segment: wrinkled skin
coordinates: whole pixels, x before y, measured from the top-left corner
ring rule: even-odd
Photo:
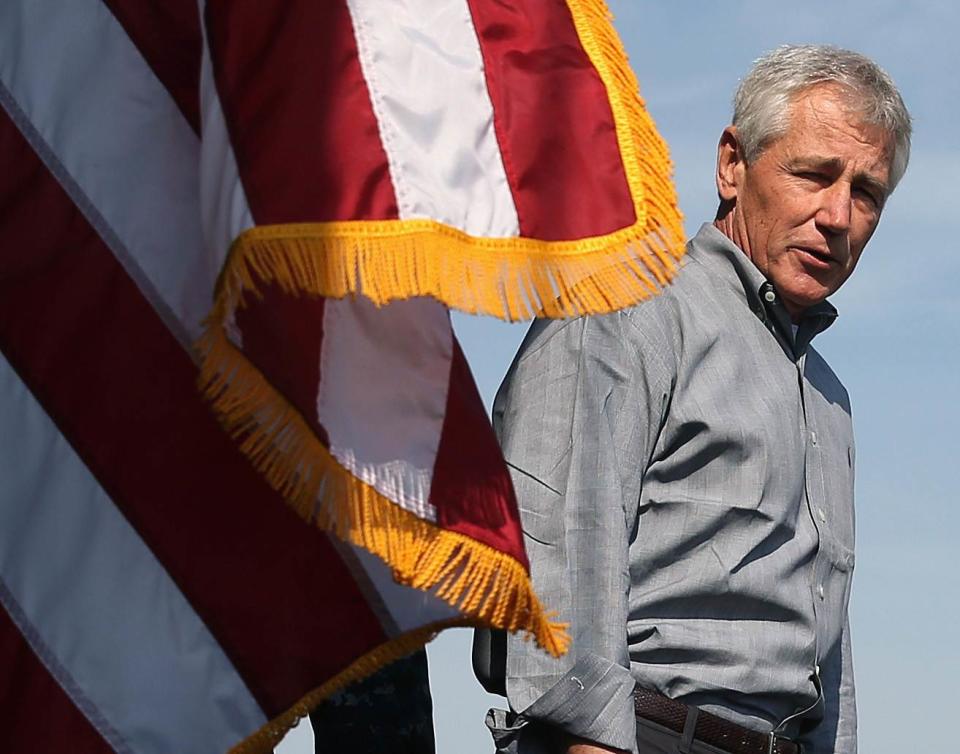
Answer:
[[[738,245],[775,287],[794,322],[805,309],[824,300],[848,279],[876,228],[889,192],[894,146],[892,135],[878,126],[864,124],[858,113],[851,108],[843,90],[834,85],[822,85],[800,92],[791,103],[789,126],[783,135],[769,143],[751,163],[745,162],[735,127],[725,128],[718,148],[717,185],[722,204],[715,225]]]

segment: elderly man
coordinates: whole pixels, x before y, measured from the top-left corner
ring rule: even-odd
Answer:
[[[534,324],[496,399],[494,417],[517,490],[535,583],[544,599],[570,621],[574,646],[559,662],[514,638],[477,636],[474,666],[487,687],[507,693],[512,713],[493,710],[487,719],[501,752],[733,752],[825,754],[856,751],[856,714],[847,610],[854,559],[853,442],[848,394],[810,341],[834,322],[837,312],[826,300],[853,272],[908,161],[911,120],[890,77],[862,55],[829,47],[781,47],[758,60],[737,91],[733,121],[720,137],[716,175],[720,204],[716,219],[698,232],[675,282],[658,297],[615,315]]]

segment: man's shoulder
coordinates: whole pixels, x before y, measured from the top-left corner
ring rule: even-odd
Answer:
[[[570,350],[604,350],[612,348],[647,351],[669,352],[679,347],[683,340],[683,331],[698,321],[714,319],[711,302],[716,296],[708,270],[688,256],[680,264],[671,281],[649,297],[629,307],[607,314],[591,314],[573,318],[552,320],[546,319],[535,320],[528,331],[518,353],[518,359],[525,360],[545,351]]]
[[[516,355],[505,382],[509,382],[521,367],[527,373],[545,371],[556,375],[574,369],[575,365],[600,363],[627,368],[663,368],[675,361],[674,355],[682,341],[680,334],[681,318],[669,286],[659,294],[631,307],[607,314],[584,315],[576,318],[550,320],[546,319],[534,320]]]
[[[704,308],[710,308],[710,301],[713,297],[712,287],[708,271],[694,259],[688,256],[683,261],[670,283],[665,286],[655,295],[631,307],[622,310],[621,317],[645,339],[663,344],[677,343],[684,329],[703,317]]]

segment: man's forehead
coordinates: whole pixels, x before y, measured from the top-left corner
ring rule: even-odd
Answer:
[[[768,146],[772,147],[778,142],[792,158],[819,164],[827,168],[837,168],[853,159],[859,163],[859,171],[875,175],[882,174],[882,180],[887,178],[895,150],[895,138],[889,130],[868,121],[862,109],[857,107],[850,94],[835,86],[816,86],[798,93],[791,101],[785,131]]]
[[[871,120],[859,96],[849,88],[831,83],[811,86],[794,94],[787,111],[788,117],[787,130],[798,120],[803,121],[803,126],[807,128],[822,125],[828,133],[833,131],[839,126],[849,135],[853,136],[866,145],[882,149],[893,148],[894,136],[889,130]]]

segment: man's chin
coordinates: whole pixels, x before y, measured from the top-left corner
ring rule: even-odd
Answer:
[[[780,291],[784,304],[791,316],[795,316],[812,307],[822,303],[833,292],[832,289],[818,285],[816,286],[808,286],[801,290],[782,290]]]
[[[839,288],[840,283],[836,279],[836,275],[801,274],[796,276],[783,287],[777,286],[782,297],[806,308],[817,305],[822,302]]]

